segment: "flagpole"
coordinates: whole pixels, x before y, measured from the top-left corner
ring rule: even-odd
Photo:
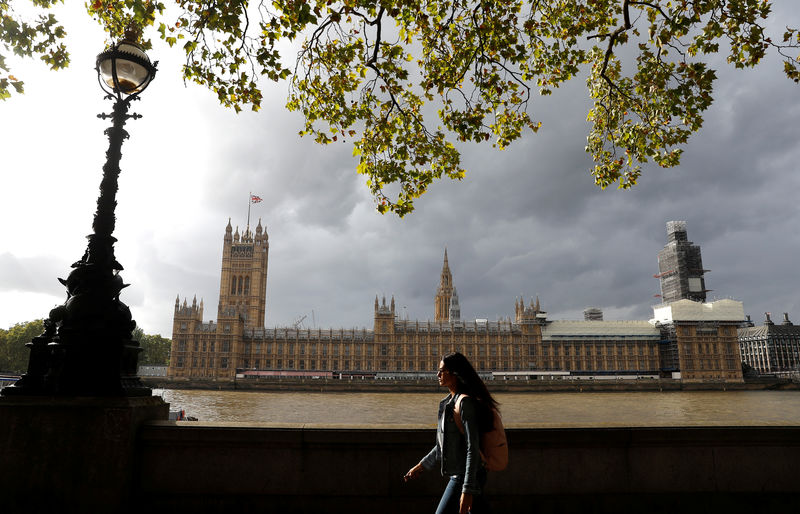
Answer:
[[[249,232],[249,228],[250,210],[252,202],[252,192],[250,191],[248,195],[248,207],[247,222],[247,226],[246,231]]]

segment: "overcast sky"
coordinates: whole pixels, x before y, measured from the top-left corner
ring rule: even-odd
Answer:
[[[160,61],[158,76],[133,109],[145,117],[126,125],[131,137],[123,147],[116,230],[116,254],[129,287],[121,296],[144,331],[170,337],[175,296],[205,299],[205,320],[216,319],[223,234],[227,222],[244,229],[250,190],[265,200],[253,206],[251,226],[260,218],[267,228],[270,244],[266,326],[284,326],[304,317],[303,327],[371,327],[374,297],[394,295],[401,317],[430,320],[445,246],[464,319],[513,317],[515,297],[537,297],[551,319],[581,319],[584,307],[600,307],[608,320],[650,319],[659,289],[656,255],[666,242],[665,223],[670,220],[686,220],[689,239],[700,246],[711,298],[736,298],[759,324],[765,311],[789,313],[793,321],[800,322],[799,280],[800,87],[784,77],[779,59],[768,59],[755,71],[732,70],[720,61],[714,102],[701,133],[691,140],[680,167],[669,170],[647,167],[638,186],[629,191],[596,188],[589,173],[591,163],[585,152],[588,98],[581,78],[549,97],[535,99],[530,111],[544,126],[502,152],[485,145],[462,148],[467,174],[464,181],[435,184],[405,219],[377,214],[348,143],[323,147],[297,136],[302,119],[284,109],[286,85],[265,84],[265,101],[261,112],[236,114],[219,106],[211,93],[194,85],[184,86],[179,74],[180,56],[157,43],[150,57]],[[103,130],[110,124],[94,115],[111,111],[97,84],[93,59],[103,47],[104,35],[86,15],[66,18],[72,63],[68,71],[50,72],[37,62],[16,63],[13,71],[26,81],[26,93],[0,104],[0,328],[42,317],[67,297],[59,281],[82,255],[91,226],[107,145]],[[800,15],[785,3],[774,34],[782,34],[782,24],[798,26]]]

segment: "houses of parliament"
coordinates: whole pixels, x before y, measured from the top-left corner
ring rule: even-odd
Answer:
[[[254,232],[247,227],[243,233],[233,230],[229,220],[224,233],[217,321],[203,322],[203,302],[175,300],[172,345],[168,376],[173,379],[231,380],[245,376],[427,376],[435,371],[442,356],[456,350],[466,355],[479,372],[526,378],[673,378],[688,381],[742,382],[743,378],[736,330],[745,318],[741,302],[726,299],[707,303],[699,247],[686,240],[685,222],[671,222],[667,224],[668,242],[658,257],[663,303],[654,307],[654,319],[639,321],[606,321],[598,309],[587,309],[584,320],[549,320],[539,301],[514,300],[514,316],[505,320],[461,320],[457,291],[445,249],[443,264],[433,301],[434,320],[404,320],[397,316],[394,299],[374,298],[372,329],[343,329],[265,328],[269,243],[268,235],[260,220]]]

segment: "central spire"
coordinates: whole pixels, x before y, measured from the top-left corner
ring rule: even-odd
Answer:
[[[437,289],[435,300],[435,312],[434,321],[448,321],[450,318],[450,304],[453,293],[453,282],[448,260],[447,249],[445,247],[444,255],[443,266],[440,278],[440,283]]]

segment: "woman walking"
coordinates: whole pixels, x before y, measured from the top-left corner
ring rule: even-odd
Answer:
[[[425,469],[431,470],[439,462],[442,475],[450,477],[435,514],[466,514],[470,512],[476,514],[488,512],[488,506],[483,495],[487,472],[481,458],[479,445],[480,435],[494,429],[494,411],[498,405],[473,367],[463,354],[455,352],[443,357],[438,370],[439,385],[448,388],[449,394],[439,403],[436,445],[420,462],[409,470],[404,477],[405,481],[415,478]]]

